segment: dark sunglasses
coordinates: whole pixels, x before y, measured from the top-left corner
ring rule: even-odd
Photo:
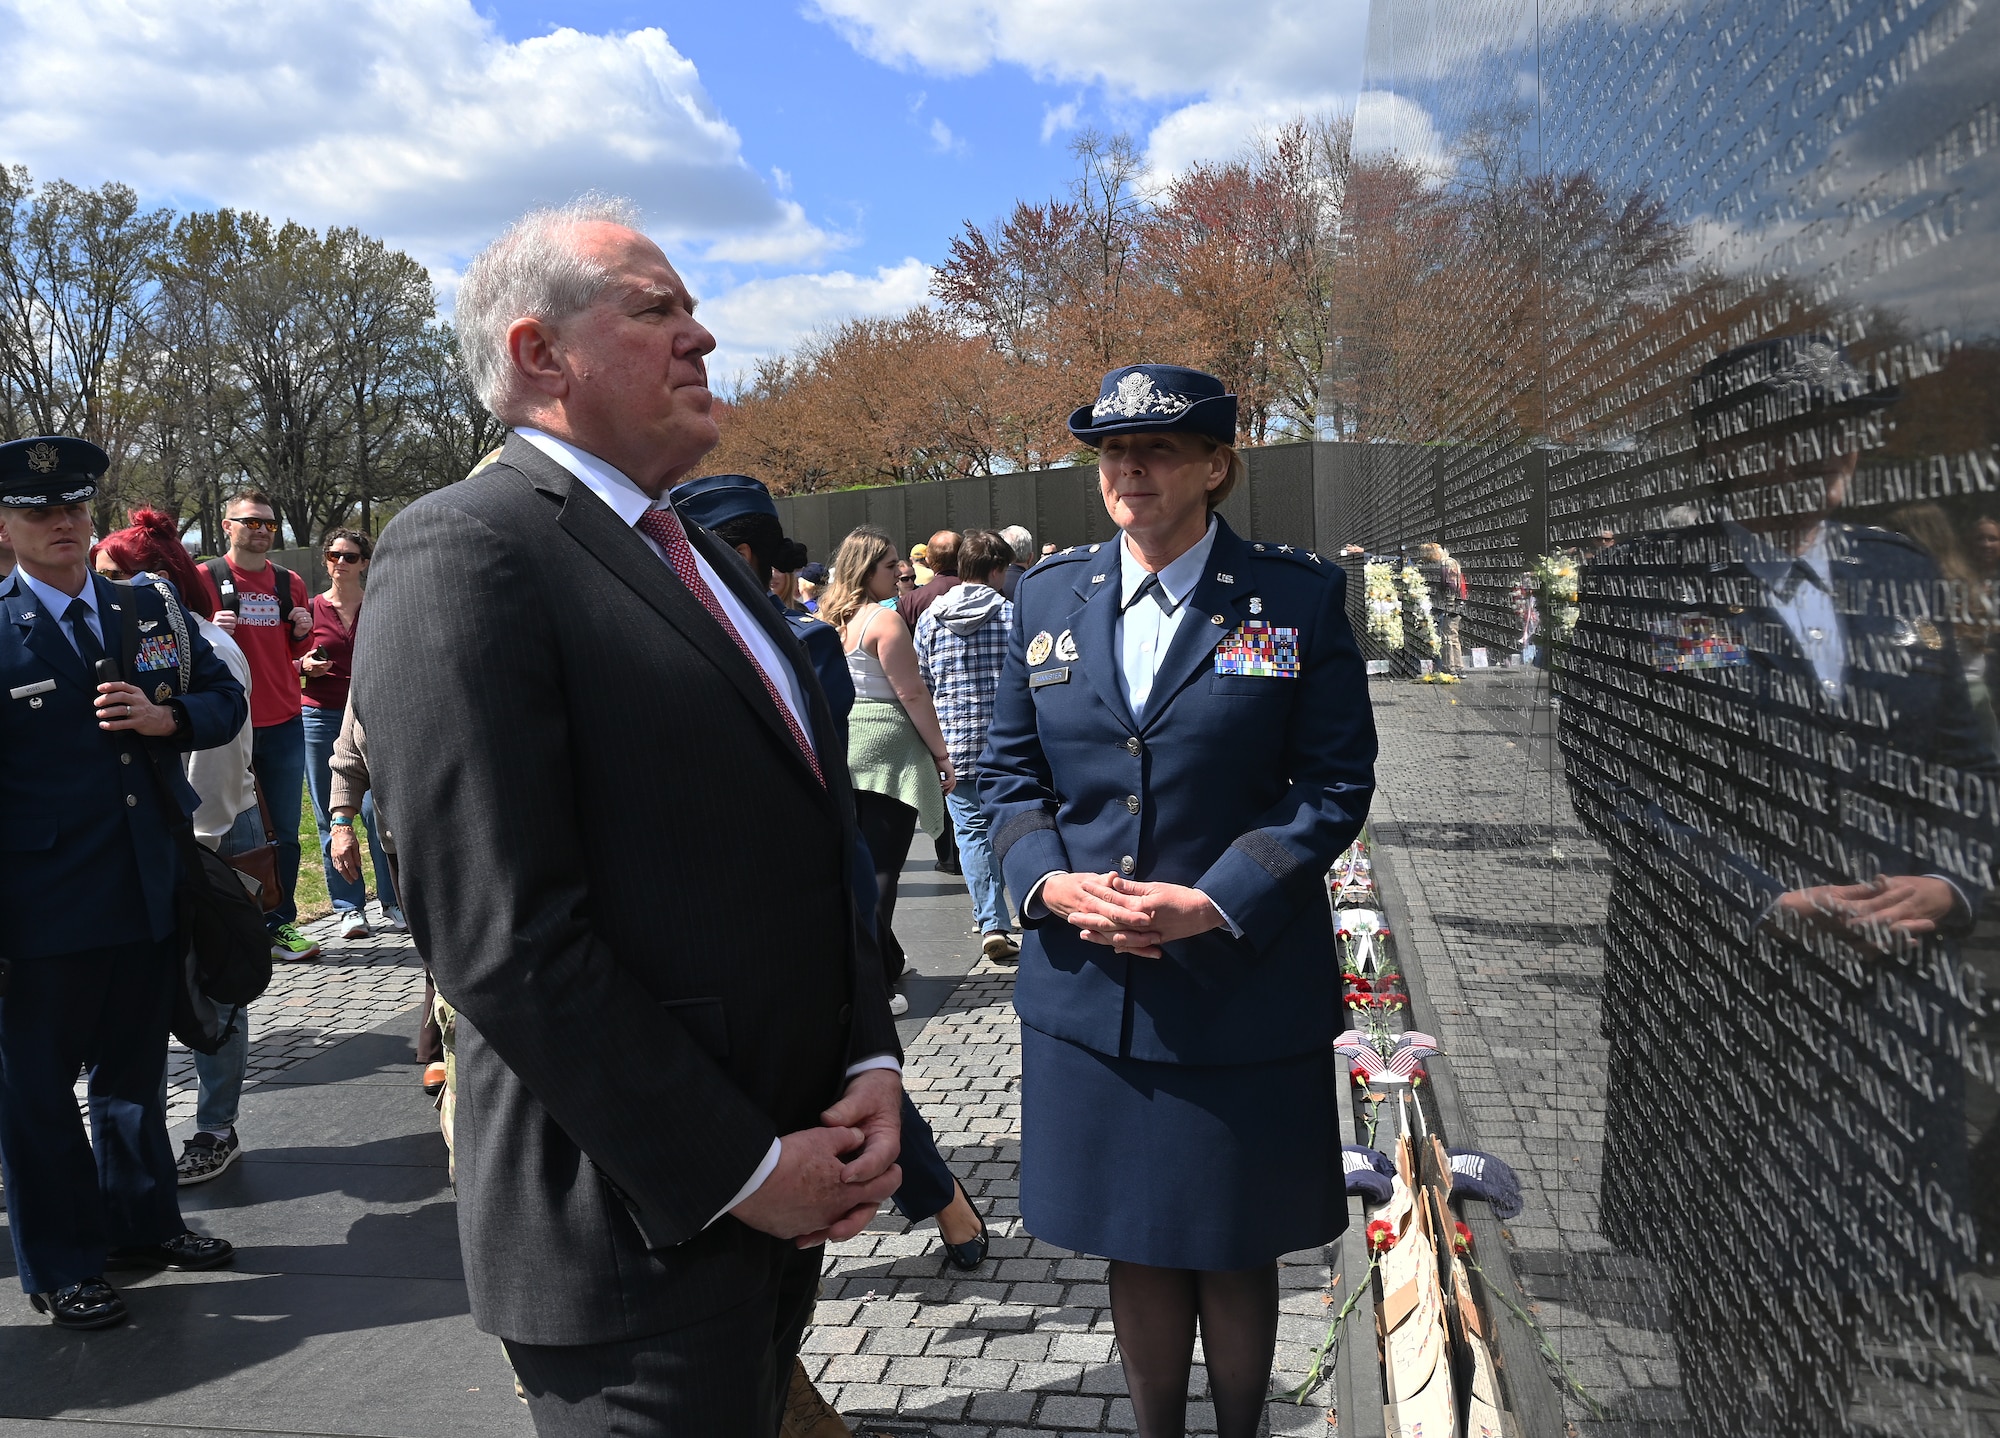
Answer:
[[[326,551],[324,557],[329,561],[347,564],[358,564],[363,561],[364,556],[357,552],[349,551]]]
[[[279,523],[276,519],[253,518],[234,518],[226,519],[225,523],[239,525],[249,529],[262,530],[276,533],[279,527]]]

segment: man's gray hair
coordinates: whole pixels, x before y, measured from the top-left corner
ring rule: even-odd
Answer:
[[[576,240],[579,227],[604,222],[638,230],[641,212],[635,202],[590,192],[561,206],[534,209],[515,221],[470,264],[456,294],[455,320],[461,359],[478,397],[497,418],[510,423],[519,398],[518,383],[507,344],[507,331],[518,318],[530,317],[556,323],[590,307],[615,281],[615,273],[586,255]]]
[[[1013,548],[1020,563],[1032,565],[1037,557],[1035,552],[1033,535],[1026,527],[1018,525],[1009,525],[999,531],[1001,535]]]

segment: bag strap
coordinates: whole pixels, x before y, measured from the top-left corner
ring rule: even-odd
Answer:
[[[190,846],[198,846],[191,817],[183,812],[179,799],[161,769],[162,751],[140,735],[138,740],[149,761],[148,767],[153,777],[164,812],[164,816],[175,835],[177,847],[182,850],[184,861],[196,865],[188,872],[199,873],[198,858],[187,852]],[[135,601],[121,606],[123,636],[122,641],[127,667],[138,651],[140,641]],[[170,604],[170,614],[176,608]]]
[[[253,777],[253,784],[261,825],[264,832],[266,845],[273,846],[277,845],[277,838],[261,785],[261,780]]]
[[[289,616],[291,610],[301,606],[299,592],[304,583],[296,573],[272,561],[270,566],[282,580],[285,602],[284,616]],[[289,624],[288,618],[281,616],[281,623]]]
[[[227,560],[221,557],[208,559],[203,566],[213,582],[217,591],[219,603],[232,613],[240,613],[240,601]]]
[[[193,657],[184,610],[171,584],[163,579],[155,578],[154,586],[164,602],[169,623],[176,637],[176,641],[181,693],[186,694],[192,686],[192,665]]]

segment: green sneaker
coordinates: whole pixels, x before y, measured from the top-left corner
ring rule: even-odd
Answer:
[[[273,961],[285,961],[302,962],[315,959],[321,954],[321,946],[306,936],[295,924],[288,923],[279,925],[271,931]]]

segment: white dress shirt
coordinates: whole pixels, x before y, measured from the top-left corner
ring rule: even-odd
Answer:
[[[1806,549],[1797,555],[1795,562],[1810,571],[1810,578],[1801,579],[1787,600],[1771,595],[1774,606],[1827,693],[1837,697],[1842,687],[1844,656],[1844,624],[1832,593],[1828,525],[1820,524]]]
[[[665,565],[669,560],[657,542],[636,527],[649,508],[672,508],[668,499],[648,496],[630,478],[598,457],[532,427],[520,426],[514,431],[580,480],[630,526]],[[689,545],[698,570],[746,644],[759,668],[772,682],[809,741],[812,735],[810,717],[792,667],[772,642],[760,624],[696,547]],[[782,1139],[774,1139],[762,1162],[735,1196],[710,1221],[711,1225],[758,1190],[780,1164]],[[884,1054],[855,1064],[846,1071],[850,1078],[870,1069],[888,1069],[901,1073],[900,1064],[893,1056]]]
[[[35,597],[44,612],[57,622],[58,627],[81,657],[82,650],[66,616],[70,606],[78,599],[82,599],[89,608],[87,623],[101,647],[105,647],[102,621],[97,606],[97,596],[94,582],[88,578],[80,594],[75,596],[67,595],[30,575],[24,566],[15,570],[20,580]]]
[[[1121,614],[1116,626],[1121,666],[1121,685],[1134,718],[1142,717],[1157,673],[1187,612],[1187,600],[1200,579],[1214,543],[1218,525],[1211,514],[1205,535],[1189,550],[1157,572],[1158,590],[1165,593],[1167,605],[1160,604],[1152,593],[1135,602],[1134,595],[1151,575],[1134,555],[1130,541],[1120,536],[1119,551],[1121,566]]]

